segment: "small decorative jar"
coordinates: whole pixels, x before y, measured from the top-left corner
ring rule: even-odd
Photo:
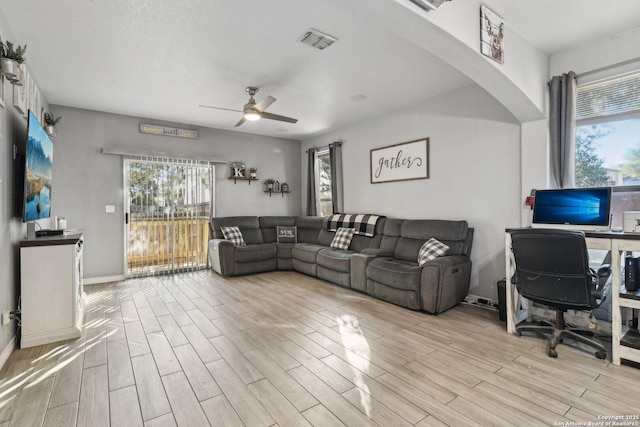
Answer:
[[[282,183],[281,187],[281,191],[283,192],[287,192],[289,191],[289,187],[287,183]]]

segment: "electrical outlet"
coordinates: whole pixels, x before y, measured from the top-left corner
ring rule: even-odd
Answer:
[[[2,311],[1,322],[2,326],[6,325],[10,323],[10,311],[8,310],[4,310]]]

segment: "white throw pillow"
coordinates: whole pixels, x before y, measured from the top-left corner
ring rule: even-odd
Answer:
[[[337,230],[335,235],[330,246],[337,249],[348,250],[349,246],[354,234],[355,230],[352,228],[342,228],[342,227]]]
[[[220,229],[226,240],[230,241],[234,246],[247,246],[243,238],[242,234],[240,230],[237,226],[230,226],[228,227],[221,227]]]
[[[428,261],[435,259],[440,256],[443,256],[450,247],[434,238],[431,238],[424,243],[421,248],[419,252],[417,261],[420,266],[422,266]]]

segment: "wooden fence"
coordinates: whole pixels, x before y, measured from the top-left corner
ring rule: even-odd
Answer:
[[[150,219],[140,220],[133,218],[129,224],[127,262],[129,274],[137,274],[170,271],[175,270],[192,270],[205,268],[207,264],[206,256],[209,237],[208,218],[174,219]]]

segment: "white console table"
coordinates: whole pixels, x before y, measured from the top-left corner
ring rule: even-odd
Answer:
[[[612,298],[612,362],[616,365],[620,365],[620,360],[624,359],[640,363],[640,336],[636,330],[622,326],[623,310],[632,309],[640,309],[640,291],[635,293],[627,292],[624,287],[622,265],[621,259],[628,252],[640,252],[640,233],[608,232],[584,231],[588,248],[611,251],[611,259],[612,277],[610,293],[608,298]],[[508,333],[516,333],[516,324],[527,319],[530,302],[519,295],[515,286],[510,284],[510,279],[515,271],[515,263],[512,252],[510,229],[505,232],[506,289],[507,327]]]
[[[85,297],[82,286],[83,270],[83,232],[73,234],[44,237],[21,241],[20,246],[21,284],[21,315],[22,331],[19,347],[23,348],[80,337],[82,333],[83,316]]]

